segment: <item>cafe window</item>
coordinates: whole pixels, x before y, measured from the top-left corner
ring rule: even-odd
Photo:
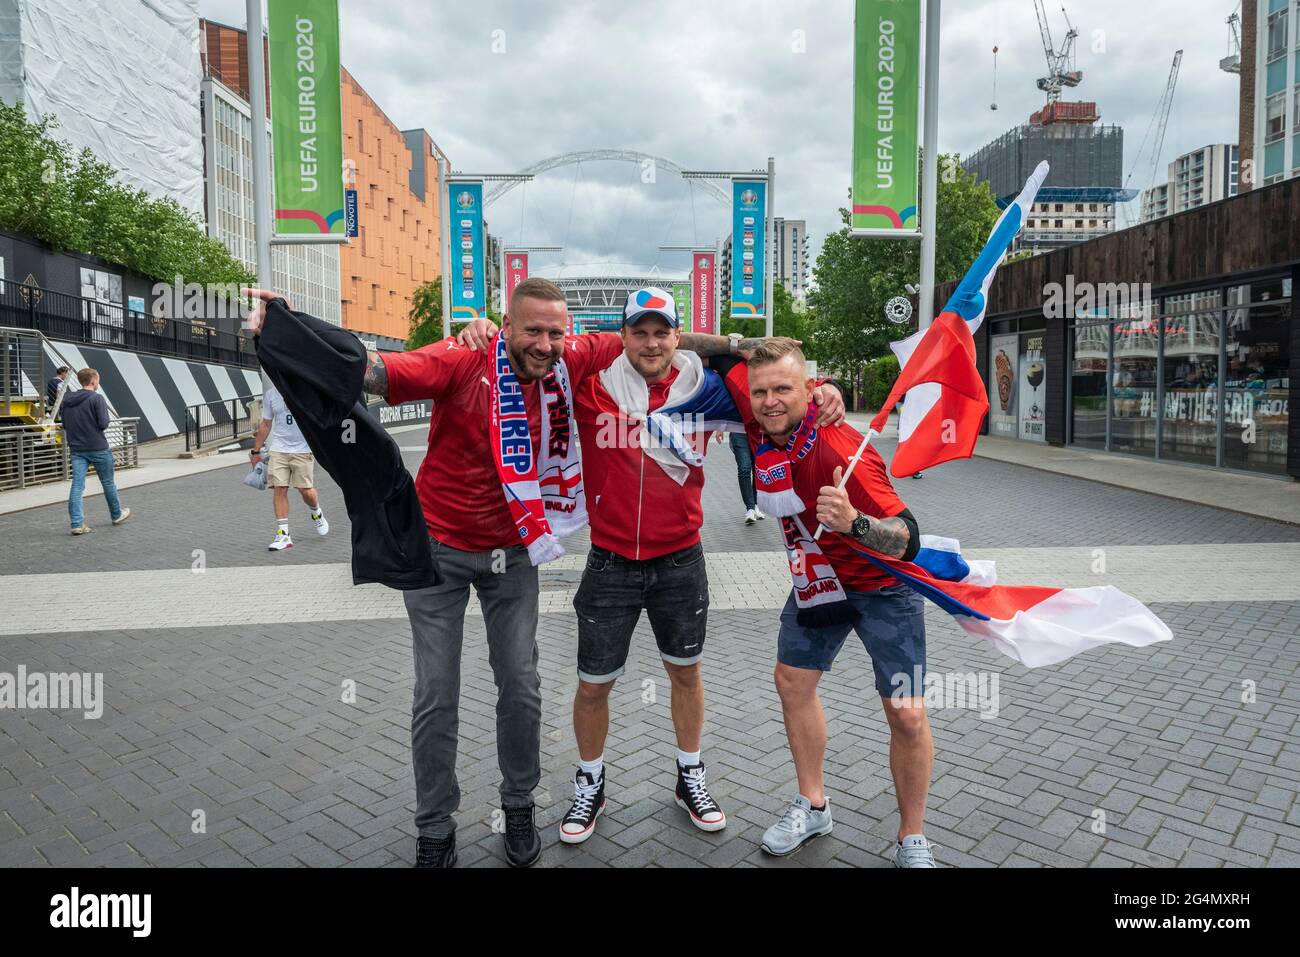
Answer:
[[[1071,328],[1070,427],[1073,444],[1183,462],[1281,475],[1286,474],[1290,373],[1292,286],[1289,278],[1273,276],[1229,287],[1178,293],[1151,302],[1144,296],[1119,308],[1114,323],[1079,324]]]
[[[1115,323],[1113,329],[1114,342],[1112,367],[1111,426],[1111,450],[1154,456],[1156,431],[1156,373],[1158,357],[1158,335],[1156,323],[1147,317]]]
[[[1285,475],[1287,446],[1290,338],[1290,302],[1226,310],[1225,348],[1223,464],[1228,467]]]
[[[1163,320],[1164,341],[1161,453],[1163,458],[1209,465],[1215,465],[1217,452],[1218,384],[1218,368],[1220,348],[1220,313],[1217,309],[1207,313],[1181,312],[1165,316]]]
[[[1106,447],[1106,409],[1109,324],[1095,324],[1078,326],[1073,329],[1073,344],[1071,368],[1071,427],[1073,442],[1080,446],[1102,449]]]

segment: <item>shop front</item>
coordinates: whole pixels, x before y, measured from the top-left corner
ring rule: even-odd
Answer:
[[[1300,423],[1289,414],[1300,387],[1292,373],[1300,358],[1300,177],[1085,242],[1002,265],[987,293],[985,320],[975,335],[977,365],[985,379],[990,409],[984,428],[988,436],[1115,454],[1118,469],[1126,456],[1300,480]],[[937,286],[935,302],[945,302],[957,284]]]
[[[1292,281],[1289,275],[1160,296],[1139,305],[1130,317],[1114,319],[1093,315],[1076,315],[1070,323],[1067,442],[1076,446],[1153,458],[1277,475],[1287,474],[1290,378]]]

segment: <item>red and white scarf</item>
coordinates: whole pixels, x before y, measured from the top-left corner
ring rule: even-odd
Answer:
[[[800,517],[807,508],[794,489],[794,465],[809,455],[818,439],[818,431],[814,425],[819,409],[815,402],[810,404],[804,419],[780,449],[765,439],[756,452],[755,480],[759,509],[781,519],[782,531],[792,578],[793,592],[798,609],[797,620],[803,627],[819,627],[852,620],[854,613],[843,586],[830,562],[821,550]]]
[[[565,554],[559,539],[586,525],[587,519],[570,379],[562,357],[541,381],[541,453],[535,455],[532,445],[525,399],[518,377],[510,363],[503,335],[498,332],[491,342],[488,375],[491,411],[489,428],[494,460],[511,516],[533,565],[544,564]]]

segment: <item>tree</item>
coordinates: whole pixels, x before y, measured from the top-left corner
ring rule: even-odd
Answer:
[[[413,350],[442,339],[442,281],[440,276],[419,286],[412,294],[410,310],[408,314],[409,330],[405,346],[406,351]]]
[[[52,137],[58,121],[47,115],[30,122],[22,105],[0,103],[0,227],[28,234],[54,248],[89,253],[150,278],[170,283],[178,276],[185,282],[255,286],[251,271],[232,256],[220,241],[207,235],[197,217],[169,198],[155,198],[117,182],[117,171],[96,159],[88,148],[75,156],[68,144]]]
[[[812,335],[815,349],[826,366],[844,375],[855,373],[864,361],[887,354],[889,342],[906,334],[906,329],[886,320],[882,311],[889,298],[905,294],[905,285],[919,280],[920,242],[913,240],[869,240],[850,235],[850,211],[840,208],[844,228],[826,237],[814,268],[814,284],[808,295],[809,307],[815,318]],[[937,200],[936,284],[962,277],[979,253],[1000,213],[987,184],[979,181],[961,167],[956,156],[940,156]]]

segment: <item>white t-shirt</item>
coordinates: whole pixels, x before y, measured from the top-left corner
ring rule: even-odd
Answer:
[[[290,453],[311,453],[310,447],[304,438],[284,400],[274,385],[269,385],[262,400],[262,419],[273,422],[266,445],[269,452]]]

